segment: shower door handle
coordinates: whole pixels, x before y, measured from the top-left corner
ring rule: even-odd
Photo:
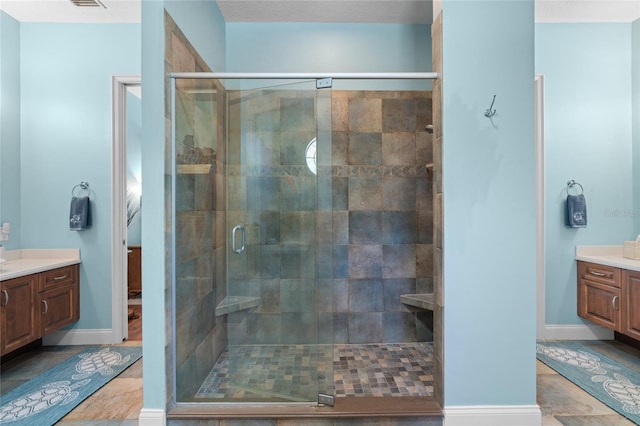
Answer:
[[[233,228],[232,233],[232,249],[233,253],[238,254],[242,253],[245,249],[245,230],[244,226],[240,225],[237,225]],[[240,231],[241,235],[241,245],[238,249],[237,247],[236,240],[236,235],[237,231]]]

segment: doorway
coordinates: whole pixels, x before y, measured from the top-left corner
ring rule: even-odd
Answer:
[[[142,189],[141,172],[141,77],[135,76],[113,76],[112,81],[112,271],[113,275],[112,288],[112,342],[118,343],[124,340],[141,340],[142,303],[141,268],[141,239],[140,234]]]

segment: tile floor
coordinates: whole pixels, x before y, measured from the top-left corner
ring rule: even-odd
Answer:
[[[542,426],[621,426],[633,424],[568,381],[554,371],[537,361],[537,399],[543,415]],[[57,424],[67,426],[132,426],[138,424],[137,417],[142,405],[142,360],[140,360],[89,398],[83,402]],[[0,373],[0,392],[5,392],[79,351],[83,348],[64,346],[41,348],[3,364]],[[583,344],[597,348],[611,358],[640,371],[640,351],[616,341],[582,341]],[[138,344],[141,342],[128,342],[124,344]]]
[[[316,399],[318,391],[339,397],[368,397],[433,396],[433,343],[403,343],[375,344],[299,345],[247,345],[233,346],[223,353],[197,393],[196,398],[250,401],[280,400],[301,401]],[[333,364],[333,375],[330,369]]]
[[[405,343],[360,345],[356,344],[335,344],[333,366],[334,370],[335,392],[336,397],[396,397],[409,396],[420,397],[433,395],[433,343]]]

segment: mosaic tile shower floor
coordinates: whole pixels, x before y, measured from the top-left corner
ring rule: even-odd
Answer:
[[[253,400],[275,400],[304,401],[313,400],[318,392],[333,394],[337,397],[372,397],[433,396],[433,343],[395,343],[391,344],[365,344],[309,345],[246,345],[229,347],[221,356],[197,393],[195,398],[234,400],[240,399]],[[330,363],[333,363],[333,383],[331,383]]]

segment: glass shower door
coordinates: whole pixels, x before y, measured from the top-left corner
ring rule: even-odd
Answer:
[[[226,169],[227,191],[227,265],[227,370],[225,399],[244,402],[318,402],[318,394],[333,394],[333,317],[331,176],[331,89],[317,89],[314,80],[302,82],[271,82],[270,87],[245,90],[227,90],[227,164]],[[233,85],[245,87],[255,82],[234,80]]]

